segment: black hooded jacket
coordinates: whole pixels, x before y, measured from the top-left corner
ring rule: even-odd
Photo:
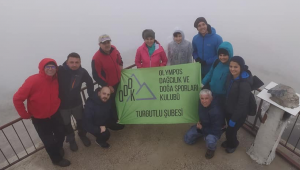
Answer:
[[[233,122],[236,122],[242,118],[246,117],[248,114],[250,106],[249,105],[249,101],[251,93],[251,89],[253,82],[253,78],[251,73],[248,69],[247,71],[243,71],[240,76],[235,79],[233,79],[233,77],[230,73],[227,77],[226,86],[227,91],[226,98],[226,107],[225,105],[226,110],[226,114],[229,114]]]
[[[83,124],[84,127],[86,131],[93,134],[98,133],[100,133],[100,126],[106,126],[110,119],[112,110],[112,100],[114,99],[110,98],[107,102],[103,102],[98,95],[98,91],[96,90],[93,95],[87,99],[84,109]]]
[[[60,110],[61,109],[70,109],[79,105],[82,104],[82,100],[80,91],[82,87],[82,83],[85,82],[87,87],[87,91],[89,96],[93,94],[94,89],[93,80],[86,70],[84,68],[80,67],[80,68],[76,70],[71,70],[64,61],[63,65],[58,67],[58,72],[59,92],[59,96],[61,100]]]

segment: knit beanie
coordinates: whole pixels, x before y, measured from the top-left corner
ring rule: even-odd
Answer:
[[[195,20],[194,25],[195,26],[193,27],[198,28],[198,24],[201,22],[204,22],[207,26],[208,24],[205,18],[203,17],[199,17]]]
[[[244,71],[248,70],[248,66],[244,64],[246,63],[245,62],[243,58],[239,56],[234,56],[230,59],[230,63],[232,61],[238,63],[241,69],[241,72]]]
[[[142,33],[142,38],[145,39],[150,37],[154,39],[155,39],[155,32],[151,29],[145,29]]]
[[[227,50],[222,48],[221,47],[218,51],[218,55],[223,54],[229,56],[229,54]]]

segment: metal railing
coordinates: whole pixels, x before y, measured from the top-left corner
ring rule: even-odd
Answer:
[[[26,120],[26,119],[19,118],[6,124],[0,127],[1,134],[0,135],[0,169],[3,170],[19,162],[44,148],[32,124],[30,119]],[[87,87],[83,87],[81,90],[81,93],[84,104],[87,100],[86,93]],[[76,121],[72,116],[72,124],[75,131],[77,129],[76,125]],[[133,64],[124,69],[130,69],[136,66]],[[95,81],[94,85],[98,84]],[[40,144],[40,146],[36,146]]]
[[[36,147],[36,143],[41,143],[36,133],[30,120],[23,120],[21,117],[15,120],[0,127],[0,131],[2,132],[3,137],[2,139],[0,133],[0,166],[1,170],[5,169],[17,163],[35,153],[43,149],[44,147],[43,145]],[[293,123],[288,124],[288,128],[284,133],[280,145],[286,148],[291,152],[300,158],[300,146],[298,146],[300,139],[300,130],[297,132],[298,127],[296,127],[299,119],[299,113]],[[243,127],[251,134],[255,136],[259,128],[260,123],[264,123],[267,118],[267,114],[261,115],[264,101],[260,99],[259,103],[257,113],[255,117],[248,117]],[[289,156],[285,154],[281,151],[277,149],[277,153],[285,158],[289,162],[291,163],[299,169],[300,169],[300,164],[292,160]],[[80,90],[84,104],[87,99],[86,96],[86,91],[87,87],[85,87]],[[76,131],[76,123],[75,119],[72,119],[73,126]],[[133,64],[124,69],[130,69],[136,66]],[[4,162],[1,162],[1,155],[2,155]],[[32,128],[32,131],[28,130],[28,128]],[[36,134],[30,134],[31,132]],[[8,155],[7,152],[11,152]],[[95,86],[97,83],[94,83]],[[27,137],[27,140],[24,139]]]
[[[1,139],[1,146],[0,150],[2,155],[6,162],[0,162],[0,165],[4,166],[0,168],[3,169],[7,168],[9,167],[24,159],[33,154],[44,148],[44,146],[36,147],[36,143],[35,143],[31,134],[29,133],[28,128],[25,124],[24,120],[21,118],[19,118],[15,120],[0,127],[3,136]],[[28,136],[27,140],[24,136]],[[6,142],[4,140],[5,138]]]
[[[282,146],[288,150],[297,157],[300,158],[300,146],[298,146],[300,139],[300,127],[296,127],[298,123],[300,125],[300,121],[298,122],[298,120],[300,112],[296,115],[298,116],[292,117],[290,118],[290,122],[285,130],[279,143]],[[248,116],[246,121],[242,128],[246,129],[251,135],[255,136],[258,131],[260,124],[265,122],[267,118],[267,111],[262,117],[262,107],[265,101],[261,100],[263,99],[258,99],[259,101],[257,113],[254,118],[252,116],[252,118]],[[292,159],[290,154],[287,154],[278,148],[277,148],[276,152],[285,159],[292,164],[297,168],[300,169],[300,163],[295,161],[296,160]],[[257,91],[258,93],[262,90],[258,89]]]

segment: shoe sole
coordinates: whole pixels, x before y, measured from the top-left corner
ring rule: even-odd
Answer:
[[[109,147],[111,146],[107,147],[102,147],[100,144],[95,141],[96,144],[102,148],[107,149],[111,148]]]

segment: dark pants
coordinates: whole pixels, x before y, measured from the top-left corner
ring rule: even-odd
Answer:
[[[227,143],[227,147],[231,148],[235,148],[237,147],[239,143],[237,139],[237,133],[240,128],[244,123],[246,119],[247,116],[243,116],[245,117],[241,117],[236,123],[234,127],[232,127],[228,126],[226,130],[226,137]],[[227,113],[226,112],[226,117],[227,125],[229,125],[229,120],[230,120],[232,115]]]
[[[83,107],[84,106],[80,105],[70,109],[61,109],[60,112],[61,115],[63,120],[63,123],[65,127],[66,142],[76,141],[75,140],[75,135],[71,122],[71,116],[73,116],[75,118],[78,132],[79,137],[86,136],[86,132],[87,133],[83,128],[83,123],[82,119],[83,111]]]
[[[106,131],[102,133],[100,133],[100,126],[99,129],[99,133],[92,133],[92,136],[93,134],[96,138],[97,143],[102,144],[104,144],[110,137],[110,133],[108,129],[106,129]],[[117,122],[111,121],[106,125],[106,128],[108,128],[112,130],[122,130],[124,127],[124,125],[119,124],[115,123]]]
[[[101,134],[99,130],[99,133],[92,134],[96,137],[97,144],[98,142],[100,145],[106,143],[110,137],[110,133],[108,129],[106,129],[106,131],[102,133]]]
[[[65,136],[64,132],[64,128],[60,114],[59,115],[59,111],[49,118],[42,119],[32,118],[32,122],[38,134],[44,145],[46,150],[52,161],[52,162],[56,163],[62,160],[62,156],[60,155],[59,151],[63,146],[64,136]]]

